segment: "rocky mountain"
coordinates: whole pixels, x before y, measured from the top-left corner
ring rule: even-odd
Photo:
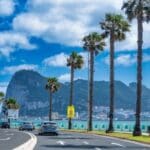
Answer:
[[[45,87],[46,81],[47,83],[46,78],[42,76],[38,73],[34,71],[33,71],[21,70],[23,71],[16,72],[13,76],[8,86],[6,94],[6,98],[11,97],[16,99],[20,105],[20,113],[23,117],[25,115],[32,116],[45,116],[48,114],[49,102],[49,94]],[[124,82],[119,81],[115,81],[115,108],[133,109],[135,108],[136,94],[136,83],[132,83],[128,86],[123,83]],[[66,114],[66,109],[69,101],[70,83],[61,83],[61,87],[60,90],[53,95],[53,110],[54,112],[58,112],[62,114]],[[74,82],[75,89],[74,96],[74,104],[76,107],[76,111],[80,112],[88,110],[87,109],[87,89],[88,81],[86,80],[77,80],[75,81]],[[109,82],[105,81],[95,81],[94,84],[94,105],[97,106],[109,106]],[[143,87],[143,97],[142,110],[145,111],[149,111],[150,109],[150,89],[149,89],[144,86]]]

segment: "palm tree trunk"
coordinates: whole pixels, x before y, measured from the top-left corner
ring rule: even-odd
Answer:
[[[49,116],[49,121],[53,120],[52,119],[52,92],[50,90],[50,103]]]
[[[138,17],[138,43],[137,41],[138,45],[137,64],[137,93],[136,108],[136,115],[135,113],[136,120],[134,129],[133,134],[135,136],[140,136],[141,134],[140,119],[141,110],[141,106],[142,90],[142,52],[143,36],[143,27],[142,18],[142,14],[141,12],[141,16]]]
[[[94,52],[95,51],[91,50],[90,55],[90,73],[89,88],[89,92],[88,107],[88,114],[89,112],[88,117],[88,130],[91,131],[92,131],[92,121],[93,107],[93,88],[94,74]]]
[[[114,130],[113,124],[114,112],[114,33],[112,30],[110,37],[110,105],[109,120],[109,126],[107,132],[113,132]]]
[[[73,102],[73,93],[74,81],[73,83],[74,77],[74,68],[71,64],[71,77],[70,90],[70,97],[69,106],[71,106]],[[72,120],[73,119],[69,118],[68,123],[68,129],[72,129]]]

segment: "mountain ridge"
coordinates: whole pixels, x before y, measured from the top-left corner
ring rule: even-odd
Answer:
[[[6,98],[11,97],[16,99],[20,105],[20,115],[23,116],[45,116],[48,114],[49,104],[49,95],[48,91],[46,91],[45,87],[46,81],[47,83],[46,77],[44,77],[37,72],[36,71],[22,70],[17,72],[13,75],[11,80],[8,86],[6,94]],[[136,83],[133,82],[128,85],[127,85],[120,81],[115,81],[115,108],[131,109],[135,109],[136,95]],[[79,79],[74,81],[74,93],[73,102],[76,107],[76,111],[80,113],[83,112],[87,112],[87,101],[88,81],[83,79]],[[66,114],[66,109],[69,102],[70,82],[65,82],[67,83],[61,83],[61,87],[53,96],[53,110],[54,112],[58,112],[61,114]],[[109,106],[109,81],[95,81],[94,84],[94,106]],[[143,92],[142,99],[143,97],[142,106],[142,110],[145,111],[149,111],[150,109],[150,91],[147,87],[143,86]]]

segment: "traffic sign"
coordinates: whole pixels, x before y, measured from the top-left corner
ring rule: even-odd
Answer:
[[[74,118],[75,116],[75,108],[72,104],[71,106],[68,106],[67,111],[67,117],[70,118]]]

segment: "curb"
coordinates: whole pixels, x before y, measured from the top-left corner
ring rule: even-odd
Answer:
[[[35,135],[28,132],[24,132],[24,133],[29,135],[31,137],[28,141],[17,147],[12,150],[33,150],[37,142],[37,139]]]

